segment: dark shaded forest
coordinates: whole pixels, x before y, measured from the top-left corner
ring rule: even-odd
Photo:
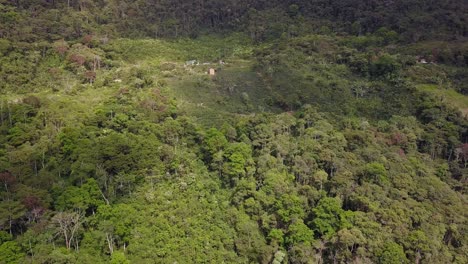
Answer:
[[[258,41],[275,38],[286,32],[290,34],[314,33],[328,31],[340,34],[359,35],[376,32],[380,28],[385,27],[397,32],[403,41],[410,42],[432,39],[456,40],[468,36],[467,1],[451,0],[436,1],[422,0],[390,0],[386,1],[372,0],[364,1],[318,0],[269,1],[237,0],[222,1],[212,0],[183,0],[179,1],[159,0],[150,1],[146,0],[129,1],[51,0],[4,0],[2,4],[2,25],[0,35],[28,40],[42,39],[53,40],[64,38],[71,39],[81,37],[87,33],[115,34],[131,37],[163,37],[196,36],[203,33],[223,32],[237,30],[246,30]]]

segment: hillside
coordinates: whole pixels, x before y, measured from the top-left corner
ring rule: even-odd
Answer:
[[[348,1],[148,1],[5,1],[0,3],[0,263],[402,263],[468,263],[467,183],[468,169],[468,58],[466,4],[462,1],[359,1],[354,6]],[[430,29],[421,35],[423,25]]]
[[[305,33],[332,32],[340,34],[364,35],[368,33],[373,33],[383,27],[396,31],[404,42],[439,39],[452,40],[466,39],[468,32],[467,23],[468,19],[467,14],[468,7],[466,1],[452,0],[431,1],[425,0],[394,0],[390,1],[376,0],[360,0],[356,1],[346,0],[232,0],[228,1],[204,0],[103,0],[96,1],[83,0],[1,0],[0,7],[3,12],[1,34],[23,40],[77,38],[90,33],[99,33],[107,35],[123,35],[133,37],[176,37],[187,36],[194,37],[206,33],[238,31],[246,31],[254,41],[274,40],[283,34],[296,36]]]

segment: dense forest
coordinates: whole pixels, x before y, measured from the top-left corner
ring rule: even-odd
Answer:
[[[468,2],[459,0],[255,0],[0,0],[0,263],[353,263],[357,264],[468,263]]]
[[[77,39],[87,33],[111,34],[129,37],[161,37],[196,36],[202,33],[242,30],[251,34],[258,41],[275,38],[285,32],[293,35],[329,31],[344,34],[361,35],[374,32],[383,27],[396,31],[404,41],[409,42],[436,38],[450,40],[459,39],[468,36],[468,2],[458,0],[362,0],[358,1],[346,0],[233,0],[226,1],[210,0],[28,0],[2,0],[2,28],[0,35],[28,40],[46,39],[51,40],[65,38]]]

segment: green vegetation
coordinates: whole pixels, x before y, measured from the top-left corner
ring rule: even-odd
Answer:
[[[423,91],[427,92],[442,100],[446,103],[451,105],[459,109],[464,116],[468,116],[468,96],[461,94],[453,89],[445,89],[433,84],[418,85],[418,88]]]
[[[466,4],[462,1],[357,1],[188,1],[40,1],[0,1],[0,263],[396,263],[468,263],[467,208],[468,144],[468,61]]]

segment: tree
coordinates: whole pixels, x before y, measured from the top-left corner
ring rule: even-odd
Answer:
[[[223,133],[216,129],[217,128],[212,128],[207,131],[207,132],[204,140],[205,144],[204,146],[207,152],[212,156],[217,153],[223,149],[224,149],[228,142]]]
[[[250,146],[244,143],[229,143],[224,152],[224,156],[225,160],[223,172],[229,177],[227,180],[230,184],[234,183],[239,179],[247,175],[252,173],[254,169],[254,162],[252,158],[252,151]]]
[[[20,263],[20,261],[25,255],[19,245],[14,241],[6,241],[8,242],[1,243],[0,246],[0,262],[3,263],[9,263],[13,264]]]
[[[378,184],[382,186],[388,182],[387,174],[387,170],[386,169],[381,163],[374,162],[366,165],[363,172],[365,179],[369,180],[371,182]]]
[[[12,185],[14,185],[16,182],[16,178],[9,172],[8,171],[0,173],[0,182],[2,189],[4,189],[5,192],[10,193]]]
[[[274,206],[276,210],[276,214],[278,215],[278,219],[285,223],[293,222],[297,219],[303,219],[305,214],[303,207],[303,202],[298,195],[290,194],[282,194],[279,190],[276,194],[277,198],[274,202],[275,204]]]
[[[421,259],[423,258],[425,253],[429,252],[430,248],[429,245],[429,241],[425,233],[421,230],[415,230],[410,233],[407,239],[406,244],[407,251],[413,258],[416,264],[420,263]]]
[[[306,246],[310,246],[313,242],[313,231],[309,229],[307,225],[305,225],[302,219],[299,219],[295,221],[288,227],[288,231],[286,240],[286,244],[290,247],[296,244],[302,243],[306,245]]]
[[[332,237],[331,241],[332,243],[331,248],[333,252],[333,258],[334,262],[339,260],[342,262],[348,263],[352,261],[356,256],[356,254],[360,246],[365,244],[366,240],[362,233],[359,229],[355,228],[346,228],[339,231]]]
[[[379,77],[385,77],[386,75],[390,75],[396,73],[401,67],[396,58],[390,55],[386,54],[385,54],[376,59],[375,61],[371,62],[370,67],[370,72],[371,76],[376,78]]]
[[[224,160],[223,156],[225,155],[223,151],[226,146],[228,142],[223,133],[218,130],[214,128],[210,128],[212,129],[208,130],[204,140],[205,144],[204,143],[204,148],[207,153],[207,157],[209,162],[211,162],[211,167],[216,170],[221,174],[222,170],[222,165]]]
[[[107,245],[110,253],[116,252],[115,246],[119,247],[123,247],[124,252],[130,241],[132,229],[135,223],[135,217],[138,215],[134,208],[126,204],[118,204],[114,206],[107,205],[103,205],[99,206],[97,215],[97,219],[99,219],[98,227],[105,235]]]
[[[342,228],[351,227],[351,225],[348,219],[351,213],[348,211],[344,211],[341,207],[341,201],[337,198],[325,197],[320,200],[316,207],[312,209],[314,217],[312,221],[313,230],[320,235],[328,238],[330,237]]]
[[[279,264],[283,263],[283,261],[286,255],[287,254],[282,251],[279,250],[275,253],[274,258],[272,264]]]
[[[76,209],[82,212],[86,211],[87,207],[87,202],[86,204],[87,197],[85,196],[87,196],[85,192],[83,192],[81,188],[75,186],[71,186],[64,190],[64,191],[60,196],[56,198],[55,205],[56,209],[58,210],[62,210],[62,211],[70,209]]]
[[[72,186],[67,188],[60,196],[56,198],[55,205],[56,209],[64,211],[65,210],[78,210],[84,213],[90,213],[94,214],[98,206],[104,204],[105,198],[98,185],[95,179],[90,178],[80,187]]]
[[[323,184],[324,183],[326,182],[328,178],[328,174],[323,170],[319,170],[315,172],[313,176],[315,182],[320,184],[320,190],[322,190]]]
[[[269,232],[268,237],[267,237],[270,243],[271,244],[275,244],[279,246],[282,246],[284,242],[284,234],[282,230],[274,228]]]
[[[67,249],[70,250],[73,242],[76,242],[76,236],[78,232],[81,227],[83,220],[84,220],[82,215],[78,213],[72,212],[60,212],[54,216],[51,221],[57,232],[63,236],[65,243]],[[78,243],[75,243],[76,250]]]
[[[255,260],[259,260],[262,250],[266,246],[266,242],[264,237],[261,233],[256,222],[250,219],[246,214],[242,213],[238,213],[235,220],[236,230],[237,235],[234,241],[238,254],[247,258],[252,261]]]
[[[463,144],[455,149],[456,160],[458,161],[460,160],[464,167],[467,168],[468,166],[468,143]]]
[[[382,38],[383,42],[382,44],[387,45],[391,43],[393,43],[397,41],[399,36],[397,32],[387,29],[389,28],[383,27],[381,28],[379,28],[375,33],[378,37]]]
[[[403,264],[408,263],[404,250],[402,246],[394,242],[390,242],[388,243],[387,243],[382,251],[379,256],[379,263],[386,264]]]
[[[110,263],[113,264],[129,264],[130,262],[126,257],[124,253],[119,251],[115,251],[111,256],[111,260]]]
[[[13,234],[14,230],[13,230],[15,223],[25,215],[26,211],[26,209],[23,204],[19,201],[8,199],[9,200],[4,200],[0,202],[0,225],[3,226],[7,226],[10,233],[11,234]]]

